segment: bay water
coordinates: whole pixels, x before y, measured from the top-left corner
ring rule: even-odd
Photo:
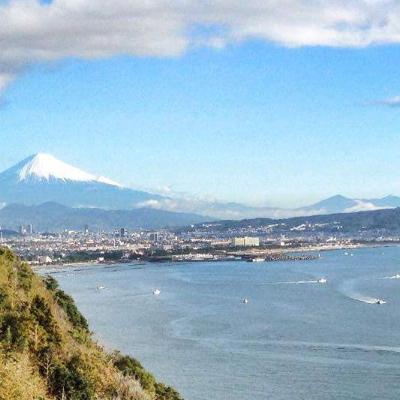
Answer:
[[[64,290],[73,296],[79,308],[87,318],[97,340],[109,350],[116,349],[135,357],[160,380],[175,387],[188,400],[274,400],[365,399],[394,400],[400,398],[400,279],[400,247],[380,247],[324,252],[318,260],[261,263],[235,262],[213,262],[57,267],[41,271],[53,273]],[[386,304],[376,304],[378,299],[384,300]],[[155,289],[160,289],[159,295],[152,294]],[[317,282],[324,277],[327,283]]]

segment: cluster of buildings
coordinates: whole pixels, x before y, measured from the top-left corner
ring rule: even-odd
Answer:
[[[269,252],[286,252],[296,250],[319,250],[349,247],[360,241],[400,241],[400,237],[376,236],[370,237],[360,236],[356,238],[341,232],[330,231],[324,232],[323,227],[301,225],[285,229],[284,224],[269,224],[264,226],[221,229],[217,223],[189,227],[188,229],[172,230],[164,229],[155,231],[139,230],[130,231],[123,227],[111,232],[92,232],[87,224],[80,231],[66,231],[59,233],[37,233],[31,224],[21,225],[18,235],[7,236],[0,227],[0,245],[12,247],[23,259],[33,264],[43,264],[91,261],[103,262],[139,259],[154,261],[161,260],[171,260],[190,261],[230,259],[239,256],[246,256],[261,253],[265,255]]]
[[[33,226],[32,224],[29,224],[25,225],[20,225],[19,227],[19,231],[20,235],[31,235],[35,232],[33,230]]]

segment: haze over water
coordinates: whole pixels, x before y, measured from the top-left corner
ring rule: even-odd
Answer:
[[[220,400],[367,399],[398,399],[400,392],[400,280],[395,277],[400,271],[400,247],[355,250],[353,257],[341,251],[323,253],[320,259],[311,261],[263,263],[230,262],[218,263],[122,265],[65,268],[55,274],[63,289],[72,295],[101,343],[136,357],[161,380],[176,387],[187,400]],[[379,298],[388,302],[382,305],[370,304]],[[322,276],[329,281],[325,284],[315,283]],[[162,291],[158,297],[151,293],[156,287]],[[243,298],[249,298],[249,304],[242,304]],[[103,290],[96,290],[97,285],[106,286]]]

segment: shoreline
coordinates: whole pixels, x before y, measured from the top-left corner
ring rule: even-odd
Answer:
[[[98,260],[78,262],[30,265],[33,270],[49,268],[65,268],[97,266],[107,266],[124,264],[131,265],[161,264],[178,263],[221,262],[232,261],[230,262],[248,261],[253,258],[266,257],[265,262],[294,261],[303,261],[303,257],[298,258],[287,256],[287,254],[300,253],[316,253],[345,250],[354,250],[366,248],[399,247],[399,243],[386,243],[379,244],[377,243],[371,244],[358,244],[323,246],[325,245],[289,248],[281,249],[282,248],[270,249],[256,249],[233,251],[229,252],[225,257],[217,258],[201,258],[191,259],[192,258],[172,259],[180,255],[173,255],[162,257],[158,259],[150,258],[138,260],[134,260],[127,262],[122,260],[116,261],[96,261]],[[320,258],[317,256],[310,256],[310,260]],[[279,254],[282,258],[273,258]],[[202,253],[196,254],[201,257]]]

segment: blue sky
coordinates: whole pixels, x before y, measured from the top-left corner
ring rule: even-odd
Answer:
[[[400,93],[400,52],[397,44],[376,46],[341,48],[326,46],[291,47],[278,43],[254,39],[226,45],[221,48],[197,47],[172,55],[111,56],[101,60],[86,60],[76,57],[28,65],[3,92],[0,113],[0,137],[6,149],[0,159],[0,170],[33,153],[48,152],[63,160],[91,172],[108,177],[132,187],[161,190],[165,187],[205,198],[289,207],[305,205],[336,193],[363,198],[395,194],[400,195],[400,135],[400,108],[395,97]],[[386,99],[393,99],[392,104],[385,103]]]

